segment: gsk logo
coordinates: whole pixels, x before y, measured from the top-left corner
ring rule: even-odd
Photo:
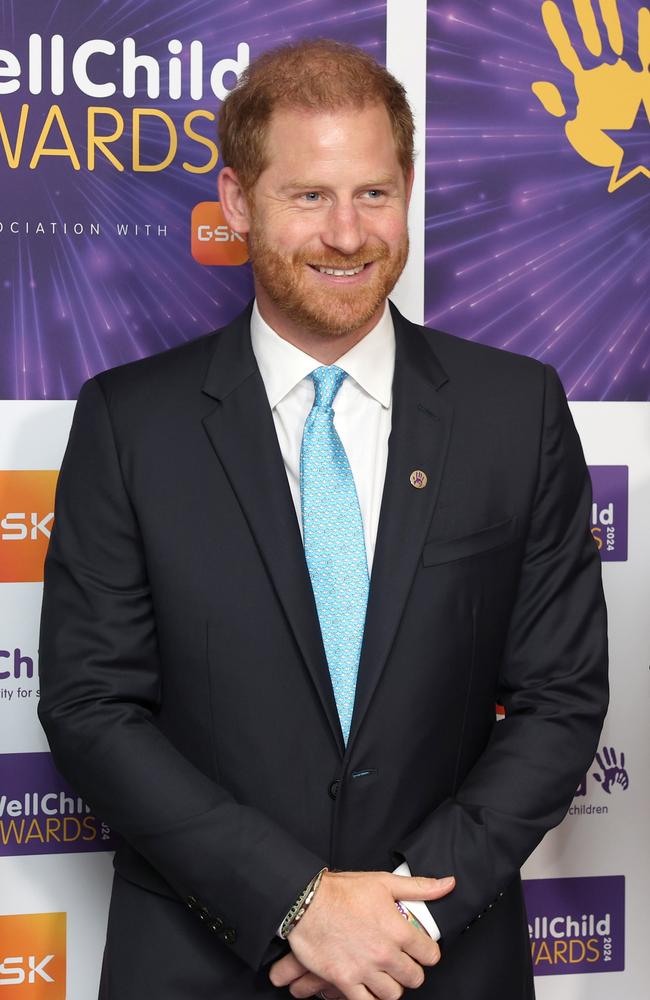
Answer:
[[[66,913],[0,916],[0,996],[25,1000],[65,1000],[66,992]]]
[[[25,471],[21,470],[0,470],[0,582],[39,582],[43,580],[43,565],[50,537],[54,516],[54,496],[58,474],[56,470]]]
[[[192,256],[199,264],[222,266],[240,265],[248,261],[248,249],[246,239],[230,229],[224,217],[220,203],[206,201],[197,205],[192,211]]]

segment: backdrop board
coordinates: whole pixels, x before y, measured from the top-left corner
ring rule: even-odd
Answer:
[[[639,0],[624,0],[608,5],[609,19],[603,22],[596,2],[575,3],[584,13],[578,24],[573,2],[548,3],[532,0],[494,6],[475,0],[428,4],[428,28],[426,321],[455,333],[542,359],[558,368],[573,400],[650,400],[648,307],[647,212],[650,201],[649,51],[639,58]]]
[[[219,107],[250,59],[281,41],[323,35],[358,44],[386,64],[406,85],[417,123],[416,179],[410,215],[411,256],[394,298],[410,319],[551,363],[561,374],[593,479],[592,530],[602,558],[610,627],[612,701],[597,756],[578,788],[568,814],[526,864],[524,875],[537,994],[543,1000],[643,1000],[646,989],[649,806],[644,790],[650,761],[645,719],[648,694],[650,559],[650,322],[646,217],[650,194],[650,17],[639,0],[524,0],[498,5],[471,0],[361,0],[262,0],[98,2],[0,2],[0,984],[7,996],[83,1000],[96,995],[106,919],[114,835],[56,772],[36,716],[38,644],[43,562],[52,526],[54,490],[79,388],[94,373],[192,339],[230,320],[253,290],[245,245],[225,224],[217,201]]]
[[[0,77],[0,167],[2,171],[0,249],[3,265],[1,312],[5,324],[0,351],[0,398],[74,399],[82,382],[97,371],[174,345],[227,322],[249,298],[252,286],[248,267],[207,267],[192,256],[192,235],[201,260],[221,259],[223,235],[209,214],[197,222],[205,229],[192,233],[193,208],[215,201],[218,170],[217,122],[220,102],[251,59],[282,41],[325,35],[360,45],[384,62],[386,27],[385,2],[371,2],[357,9],[340,0],[323,4],[313,0],[207,4],[201,0],[177,5],[164,1],[88,3],[81,18],[76,0],[35,0],[29,4],[3,3],[0,12],[6,77]]]
[[[592,528],[602,558],[609,617],[612,700],[596,760],[579,787],[564,823],[547,837],[525,868],[531,946],[539,997],[576,998],[641,997],[643,992],[645,898],[648,891],[647,842],[649,814],[644,778],[650,758],[645,720],[650,642],[647,620],[649,535],[646,523],[650,485],[650,299],[647,282],[647,209],[650,197],[650,14],[635,0],[608,3],[521,0],[516,4],[484,4],[474,0],[428,4],[426,137],[425,320],[458,335],[532,356],[556,367],[563,379],[591,472],[593,489]]]

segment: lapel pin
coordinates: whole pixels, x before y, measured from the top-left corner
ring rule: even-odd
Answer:
[[[410,476],[410,481],[411,485],[417,489],[423,489],[427,484],[427,477],[426,473],[421,470],[414,470]]]

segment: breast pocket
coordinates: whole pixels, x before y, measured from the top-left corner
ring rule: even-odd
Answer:
[[[426,543],[422,551],[422,561],[424,566],[436,565],[467,558],[505,547],[514,543],[519,537],[517,516],[513,515],[507,519],[462,536],[446,539],[433,539]]]

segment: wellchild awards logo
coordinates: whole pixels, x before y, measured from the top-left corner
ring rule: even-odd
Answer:
[[[589,470],[592,483],[593,497],[591,523],[592,533],[600,553],[602,561],[626,561],[628,557],[628,519],[629,471],[627,466],[590,466]]]
[[[623,876],[597,876],[593,877],[526,880],[524,886],[534,972],[536,976],[620,971],[624,970],[625,920],[625,880]]]
[[[30,656],[23,648],[13,646],[7,649],[0,648],[0,704],[24,701],[38,697],[38,673],[35,656]]]
[[[0,856],[12,856],[111,851],[116,847],[115,839],[110,830],[69,786],[56,771],[50,753],[0,754]]]

